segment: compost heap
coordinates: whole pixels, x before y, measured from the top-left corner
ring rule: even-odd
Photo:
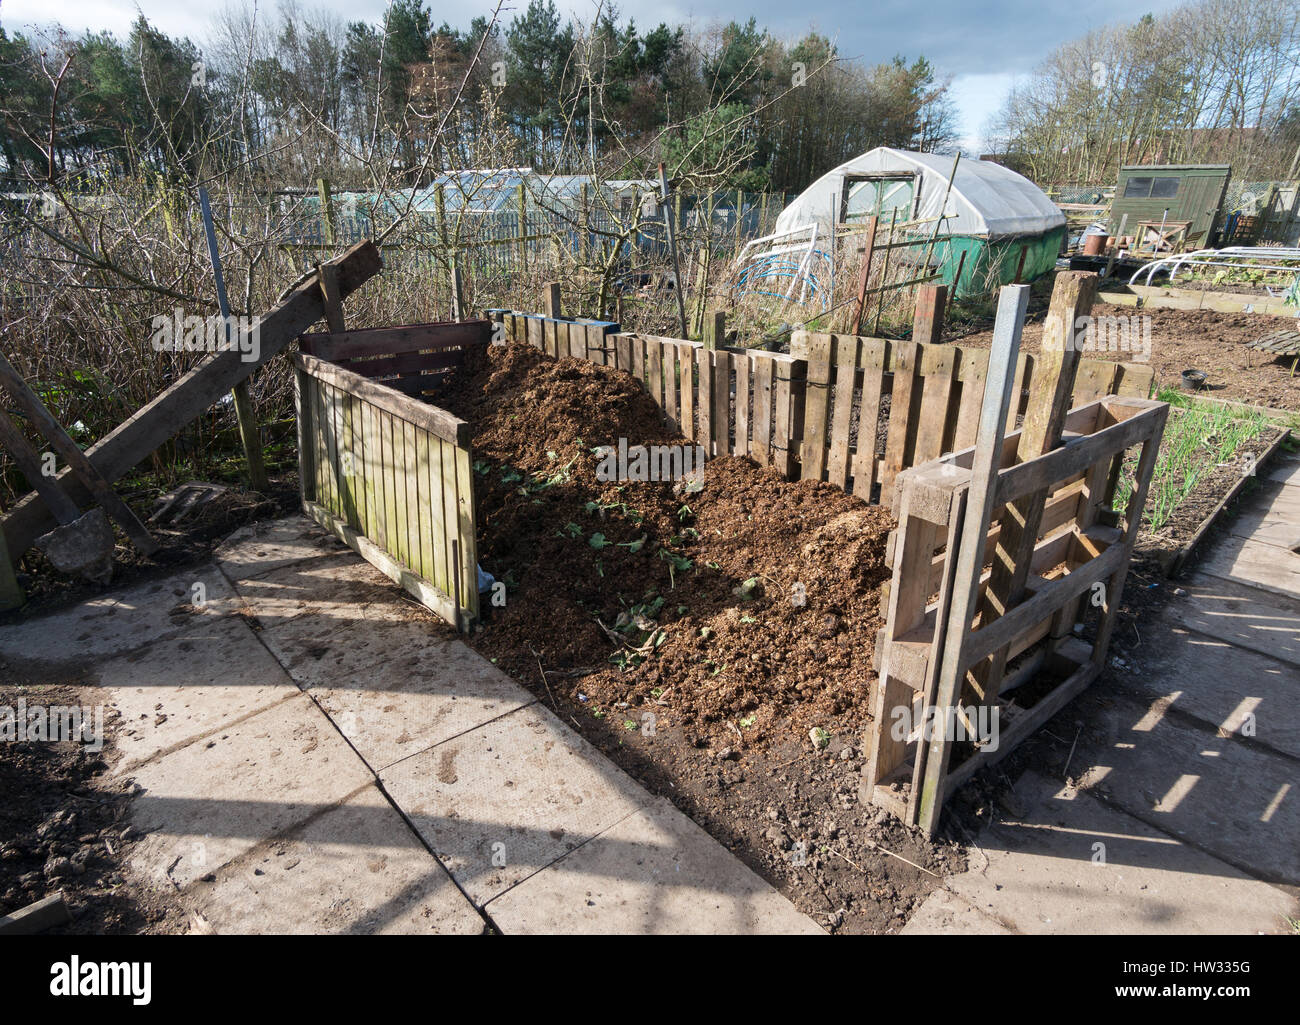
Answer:
[[[701,742],[742,732],[747,743],[762,744],[782,728],[804,730],[834,719],[840,729],[865,720],[871,684],[886,540],[894,524],[888,513],[824,483],[786,481],[773,471],[733,457],[711,459],[698,482],[598,481],[599,446],[679,444],[653,400],[629,374],[574,358],[553,359],[528,345],[489,346],[460,369],[440,402],[472,427],[480,566],[506,585],[505,607],[492,607],[489,594],[482,594],[484,627],[472,637],[476,648],[552,704],[564,701],[638,725],[650,709],[658,726],[676,725]]]

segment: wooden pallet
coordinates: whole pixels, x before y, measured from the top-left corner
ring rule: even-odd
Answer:
[[[1291,357],[1300,356],[1300,331],[1292,330],[1277,330],[1246,344],[1246,348],[1267,352],[1278,357]]]
[[[999,314],[1003,348],[996,339],[974,447],[900,472],[895,483],[897,527],[886,557],[892,571],[875,656],[878,675],[861,796],[933,834],[947,793],[981,768],[999,760],[1089,684],[1102,669],[1169,406],[1142,398],[1109,395],[1066,411],[1076,364],[1068,338],[1044,336],[1042,377],[1021,429],[1006,432],[1016,379],[1016,356],[1027,293],[1020,293],[1014,324]],[[1053,303],[1057,324],[1072,324],[1091,304],[1096,279],[1059,280]],[[1108,509],[1119,464],[1135,446],[1139,450],[1134,491],[1123,518]]]

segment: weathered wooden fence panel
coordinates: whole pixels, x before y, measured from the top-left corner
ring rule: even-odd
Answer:
[[[295,357],[295,392],[299,424],[300,475],[304,510],[438,615],[463,630],[479,616],[470,425],[415,397],[440,383],[451,347],[484,344],[486,323],[450,326],[476,329],[477,340],[467,331],[447,331],[446,346],[438,346],[433,333],[406,328],[312,336],[308,344],[347,363],[350,369],[300,351]],[[406,332],[429,358],[426,362],[392,363],[395,332]],[[358,369],[386,376],[378,381],[362,375]]]
[[[684,437],[707,446],[710,454],[746,456],[791,478],[826,480],[869,501],[892,504],[895,480],[901,471],[973,445],[987,373],[989,350],[955,344],[928,344],[849,335],[794,332],[790,354],[736,348],[714,349],[681,339],[616,333],[618,325],[588,325],[585,357],[625,370],[641,382]],[[1082,358],[1071,405],[1084,405],[1106,395],[1142,398],[1149,396],[1155,372],[1149,365]],[[506,339],[522,341],[553,354],[558,350],[548,340],[558,332],[572,333],[579,324],[508,311],[488,311],[501,319]],[[1008,425],[1013,430],[1027,409],[1036,357],[1021,353]],[[599,342],[590,341],[591,326],[604,328]]]

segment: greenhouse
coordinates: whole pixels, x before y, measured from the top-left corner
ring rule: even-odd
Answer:
[[[1008,168],[987,161],[962,159],[954,164],[954,157],[880,147],[854,158],[822,176],[792,202],[777,219],[777,233],[798,234],[816,224],[818,237],[829,237],[831,226],[856,225],[878,215],[885,223],[913,224],[943,217],[931,262],[944,284],[955,285],[957,295],[982,293],[1013,280],[1030,281],[1054,269],[1067,226],[1061,210],[1034,184]]]

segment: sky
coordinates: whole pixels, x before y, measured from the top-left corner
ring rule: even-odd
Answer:
[[[710,0],[617,0],[618,10],[646,29],[660,22],[706,24],[753,18],[780,38],[793,39],[814,30],[835,40],[842,55],[874,63],[901,54],[910,59],[923,53],[942,74],[952,76],[952,95],[960,114],[963,149],[977,153],[987,119],[998,110],[1018,77],[1025,75],[1056,46],[1107,24],[1132,21],[1148,12],[1157,14],[1178,5],[1179,0],[1145,0],[1137,7],[1127,0],[1093,0],[1085,5],[1071,0],[927,0],[886,0],[874,4],[841,0]],[[56,19],[71,30],[106,29],[124,37],[139,9],[158,28],[172,35],[187,35],[201,44],[217,3],[190,0],[57,0],[0,0],[0,25],[10,32]],[[346,20],[380,21],[386,0],[298,0],[301,7],[327,7]],[[462,0],[452,8],[431,2],[435,23],[445,19],[464,28],[475,15],[491,12],[492,0]],[[595,0],[555,0],[560,10],[587,21],[595,10]],[[521,12],[528,0],[506,0],[505,21]],[[261,0],[262,7],[271,8],[276,0]]]

